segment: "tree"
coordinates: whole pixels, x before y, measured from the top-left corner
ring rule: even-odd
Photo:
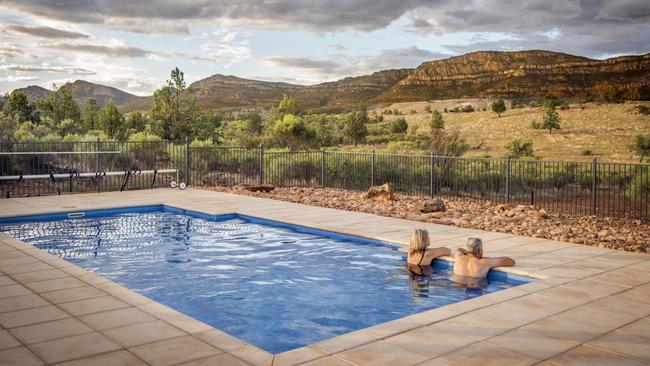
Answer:
[[[443,116],[436,108],[434,111],[433,109],[430,125],[430,129],[432,134],[435,134],[444,128],[445,123],[444,122]]]
[[[286,94],[284,94],[282,99],[279,104],[277,108],[277,115],[278,119],[283,118],[285,114],[300,115],[300,109],[297,103],[294,98]]]
[[[58,128],[59,124],[65,119],[70,119],[76,123],[81,123],[81,113],[78,104],[76,103],[67,89],[53,85],[53,91],[43,100],[36,101],[36,107],[40,115],[40,118],[46,120],[50,123],[52,128]]]
[[[368,117],[367,110],[365,106],[361,106],[358,110],[350,113],[346,116],[344,132],[345,136],[349,138],[354,141],[355,147],[358,146],[358,142],[363,139],[368,135],[368,131],[367,127]]]
[[[614,86],[609,83],[605,81],[605,82],[600,83],[593,88],[593,93],[595,101],[603,103],[604,102],[612,102],[616,100],[617,95],[617,91]]]
[[[307,146],[314,135],[307,128],[302,117],[291,114],[285,114],[283,118],[279,120],[277,120],[273,128],[273,134],[283,146],[287,146],[291,150],[295,150],[302,146]]]
[[[184,73],[175,67],[170,74],[170,80],[167,81],[167,86],[157,90],[154,94],[152,106],[150,113],[154,124],[153,129],[158,135],[167,140],[183,140],[192,136],[193,128],[196,122],[200,117],[200,112],[195,97],[191,96],[191,91],[186,86],[184,78]]]
[[[18,91],[14,91],[9,95],[7,103],[7,114],[17,120],[17,122],[21,123],[25,121],[32,121],[35,109],[33,105],[28,101],[27,96],[23,93]]]
[[[99,109],[96,102],[95,98],[89,98],[86,103],[86,106],[83,115],[83,124],[85,131],[87,131],[99,129],[98,119]]]
[[[631,146],[631,150],[641,156],[639,162],[643,162],[644,158],[650,155],[650,132],[645,134],[639,134],[635,136],[634,144]]]
[[[504,147],[505,147],[507,151],[506,156],[508,157],[517,159],[525,157],[534,157],[533,141],[530,139],[521,139],[517,138],[509,141]]]
[[[501,114],[505,112],[506,110],[506,105],[503,99],[499,99],[499,100],[493,102],[491,106],[492,111],[496,113],[500,119]]]
[[[551,134],[553,129],[560,129],[560,119],[559,115],[554,106],[548,105],[543,115],[541,129],[548,129]]]
[[[125,121],[126,125],[126,129],[129,131],[129,135],[134,133],[141,132],[145,130],[147,124],[147,120],[146,116],[139,112],[133,112],[126,115]]]
[[[408,124],[405,119],[406,118],[399,118],[393,121],[392,121],[390,126],[392,134],[393,133],[406,133],[408,129]]]
[[[462,156],[470,148],[463,137],[456,131],[448,133],[443,129],[439,129],[436,133],[432,135],[430,143],[430,150],[434,155],[454,157]]]
[[[123,116],[113,104],[112,100],[109,101],[102,109],[99,114],[98,123],[102,131],[104,131],[109,137],[120,140],[126,140],[126,127]]]

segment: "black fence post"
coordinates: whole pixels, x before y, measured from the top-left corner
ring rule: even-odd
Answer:
[[[511,159],[509,156],[507,159],[507,165],[506,184],[506,203],[510,203],[510,193],[511,185],[510,181],[511,175]]]
[[[375,184],[375,151],[373,148],[372,152],[371,161],[371,186],[374,186]]]
[[[101,189],[100,183],[103,178],[99,177],[100,167],[100,138],[96,138],[95,149],[95,176],[96,174],[95,182],[97,193],[100,193]]]
[[[262,185],[264,180],[264,171],[263,173],[264,167],[264,149],[263,144],[259,144],[259,155],[258,160],[259,168],[258,166],[259,172],[259,184]]]
[[[429,192],[431,197],[433,197],[435,192],[435,156],[433,152],[433,150],[430,154],[430,187]]]
[[[591,194],[591,213],[592,215],[596,215],[597,211],[597,206],[596,208],[597,202],[597,169],[598,167],[597,158],[592,159],[592,171]]]
[[[185,145],[185,177],[186,185],[189,186],[191,181],[190,174],[191,169],[190,168],[191,161],[190,154],[190,143],[188,138],[186,138]]]
[[[321,151],[321,188],[324,188],[326,184],[325,179],[325,152],[322,148]]]

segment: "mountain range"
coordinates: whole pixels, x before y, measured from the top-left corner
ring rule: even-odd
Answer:
[[[636,56],[624,56],[601,60],[542,50],[509,52],[493,51],[479,51],[435,61],[426,62],[413,69],[396,69],[380,71],[369,75],[350,77],[331,82],[308,85],[253,80],[217,74],[193,83],[189,86],[202,108],[266,108],[277,104],[284,94],[292,95],[303,108],[320,111],[335,111],[349,108],[362,102],[368,104],[444,99],[494,97],[517,98],[533,98],[542,97],[552,88],[567,97],[587,92],[597,84],[607,82],[619,87],[636,86],[642,99],[650,99],[650,53]],[[74,99],[83,105],[88,98],[95,98],[101,106],[111,99],[122,111],[143,110],[150,108],[152,96],[137,96],[112,87],[78,80],[61,86],[70,91]],[[44,98],[50,91],[37,85],[15,90],[24,92],[31,100]]]

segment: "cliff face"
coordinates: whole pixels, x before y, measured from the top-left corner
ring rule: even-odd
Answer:
[[[650,55],[618,57],[606,60],[594,60],[565,54],[545,51],[497,52],[488,51],[470,53],[465,55],[442,60],[423,63],[410,74],[377,99],[385,101],[415,101],[419,100],[501,96],[510,97],[541,97],[552,87],[567,96],[586,92],[600,82],[607,81],[615,85],[635,85],[639,87],[644,98],[650,97],[648,89],[650,82]]]
[[[534,50],[514,52],[480,51],[442,60],[426,62],[415,69],[400,69],[380,71],[369,75],[349,77],[335,81],[306,86],[279,82],[271,82],[245,79],[233,76],[214,75],[189,85],[202,108],[262,108],[275,106],[285,93],[293,96],[303,108],[318,111],[333,111],[352,108],[362,103],[370,104],[384,102],[419,101],[442,99],[493,97],[542,97],[552,88],[567,96],[588,92],[597,84],[606,81],[618,87],[627,86],[637,86],[642,99],[650,99],[650,54],[638,56],[626,56],[603,60],[596,60],[555,52]],[[64,85],[78,102],[83,103],[90,97],[96,98],[99,105],[103,105],[110,99],[123,110],[147,110],[151,104],[151,97],[139,97],[114,88],[82,81]],[[39,87],[31,86],[23,89],[31,100],[44,98],[50,91]]]

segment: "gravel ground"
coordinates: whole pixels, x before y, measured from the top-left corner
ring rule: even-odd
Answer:
[[[329,188],[276,188],[270,192],[251,192],[240,187],[205,187],[205,189],[280,200],[316,206],[370,213],[391,217],[506,233],[525,236],[536,237],[634,252],[650,253],[650,225],[634,220],[603,218],[591,216],[576,216],[546,211],[532,206],[495,204],[490,202],[481,202],[443,199],[446,207],[445,212],[421,213],[419,207],[427,198],[397,194],[393,201],[376,201],[365,198],[365,193]]]

